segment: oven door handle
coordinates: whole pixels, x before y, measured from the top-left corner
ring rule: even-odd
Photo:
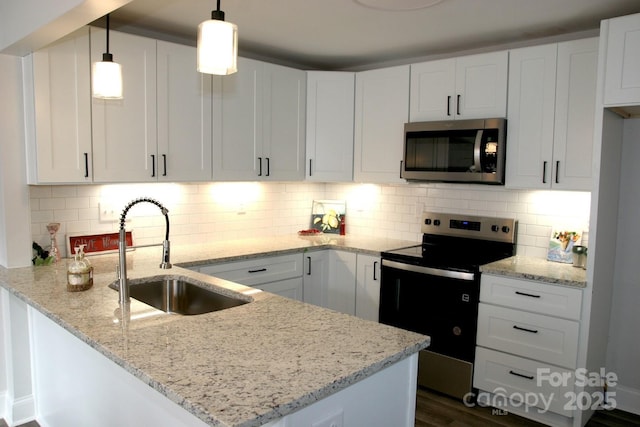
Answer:
[[[390,267],[395,269],[425,274],[435,276],[458,279],[462,280],[471,281],[475,280],[475,275],[474,273],[446,270],[410,264],[383,259],[382,262],[382,266]]]

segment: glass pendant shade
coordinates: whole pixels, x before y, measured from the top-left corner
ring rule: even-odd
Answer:
[[[93,97],[97,98],[106,99],[123,99],[123,86],[121,65],[103,57],[103,61],[93,63],[92,78]]]
[[[221,75],[228,75],[237,72],[237,26],[232,23],[217,19],[212,19],[202,22],[198,27],[197,50],[197,70],[202,73]]]

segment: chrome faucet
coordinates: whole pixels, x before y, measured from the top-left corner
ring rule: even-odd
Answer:
[[[119,242],[118,248],[119,250],[119,265],[118,269],[119,289],[119,301],[121,305],[129,303],[130,299],[129,287],[127,279],[126,260],[126,235],[125,226],[126,216],[129,210],[135,205],[142,202],[148,202],[158,206],[165,217],[166,226],[165,239],[162,244],[163,248],[162,261],[159,267],[163,269],[170,269],[172,266],[170,260],[169,225],[168,210],[159,202],[153,199],[142,197],[134,200],[125,206],[120,217]],[[132,246],[134,247],[143,247],[158,246],[161,244],[153,244],[149,245]]]

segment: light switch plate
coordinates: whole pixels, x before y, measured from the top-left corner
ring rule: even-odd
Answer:
[[[113,205],[103,202],[99,202],[99,222],[114,222],[118,221],[119,217],[119,213]]]

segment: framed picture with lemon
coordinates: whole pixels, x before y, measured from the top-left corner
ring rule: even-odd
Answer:
[[[340,225],[344,220],[346,212],[346,204],[344,200],[314,200],[312,208],[311,227],[324,233],[340,234]]]

